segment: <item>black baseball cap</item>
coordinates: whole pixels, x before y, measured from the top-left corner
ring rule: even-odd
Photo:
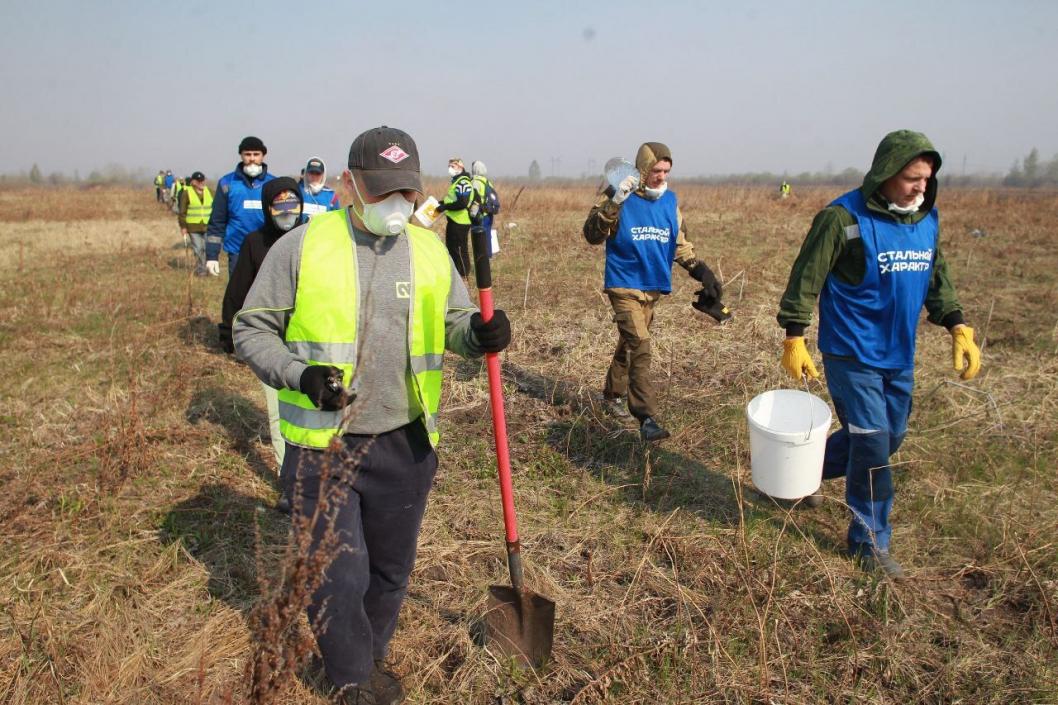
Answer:
[[[307,163],[303,172],[310,173],[321,174],[325,172],[325,168],[323,163],[320,159],[312,158]]]
[[[196,171],[192,173],[190,179],[193,181],[204,181],[206,177],[201,171]]]
[[[363,132],[354,139],[349,151],[348,168],[360,172],[369,195],[375,197],[401,190],[413,190],[423,195],[420,171],[420,159],[414,140],[402,130],[381,126]]]

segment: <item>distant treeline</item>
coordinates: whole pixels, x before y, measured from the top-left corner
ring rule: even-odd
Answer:
[[[118,164],[109,164],[101,169],[95,169],[83,178],[77,169],[70,175],[60,172],[43,173],[36,163],[28,172],[23,171],[13,174],[0,174],[0,186],[54,186],[58,187],[75,185],[84,186],[109,185],[153,185],[153,174],[149,174],[143,169],[130,170]]]
[[[1058,154],[1049,161],[1040,161],[1038,149],[1034,148],[1021,160],[1015,161],[1009,173],[1003,178],[1002,183],[1008,186],[1023,187],[1058,186]]]

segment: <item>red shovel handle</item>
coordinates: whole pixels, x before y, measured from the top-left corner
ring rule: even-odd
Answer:
[[[500,361],[497,353],[485,353],[486,358],[497,461],[498,476],[500,487],[509,563],[513,588],[522,589],[522,576],[519,541],[513,493],[501,376]],[[491,273],[489,258],[489,234],[482,226],[475,226],[470,229],[475,263],[475,277],[479,292],[480,311],[483,321],[490,321],[494,312]]]

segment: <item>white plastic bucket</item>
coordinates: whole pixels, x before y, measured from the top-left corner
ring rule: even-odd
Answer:
[[[749,429],[752,481],[760,491],[772,497],[783,499],[797,499],[812,494],[821,484],[825,444],[831,420],[830,407],[821,399],[805,391],[784,389],[762,392],[747,405],[747,417]]]

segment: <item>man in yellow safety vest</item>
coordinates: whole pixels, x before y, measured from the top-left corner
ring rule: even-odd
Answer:
[[[205,182],[205,175],[200,171],[195,171],[190,178],[190,187],[183,188],[179,194],[178,222],[185,241],[185,246],[189,241],[195,256],[195,276],[206,276],[205,236],[213,201],[213,195]]]
[[[360,134],[352,144],[343,180],[351,199],[347,208],[319,214],[273,244],[232,327],[236,351],[264,383],[278,390],[280,429],[286,443],[282,472],[284,491],[293,497],[295,531],[312,531],[314,552],[333,523],[339,546],[330,561],[308,604],[309,624],[327,626],[316,635],[326,672],[344,703],[398,703],[404,698],[400,681],[382,667],[414,563],[418,532],[437,464],[438,414],[445,350],[470,358],[504,349],[510,341],[510,323],[502,311],[484,323],[445,249],[432,232],[407,222],[422,191],[418,148],[406,132],[382,126]],[[318,506],[327,517],[313,519]]]

